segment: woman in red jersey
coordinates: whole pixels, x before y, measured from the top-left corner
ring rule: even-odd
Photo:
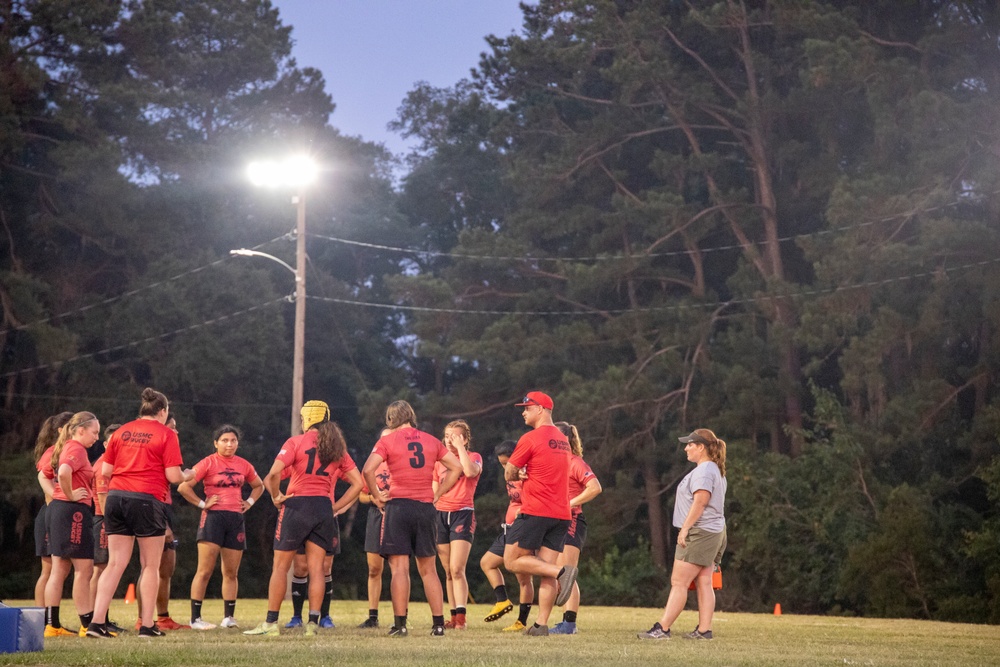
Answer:
[[[287,575],[297,550],[304,544],[309,578],[309,620],[305,627],[305,635],[314,636],[318,630],[324,587],[324,563],[327,552],[332,551],[335,515],[355,502],[361,487],[357,467],[347,451],[347,446],[339,426],[331,421],[329,407],[323,401],[308,401],[300,411],[304,434],[287,439],[263,482],[279,511],[274,540],[274,557],[268,592],[268,609],[265,621],[244,635],[279,635],[277,621],[287,585]],[[351,489],[335,503],[331,503],[333,481],[338,474],[352,482]],[[291,479],[284,494],[278,487],[285,467],[292,468]]]
[[[93,536],[93,520],[91,484],[94,474],[86,452],[100,436],[100,426],[95,414],[88,412],[75,413],[62,428],[53,449],[50,467],[43,471],[55,481],[48,517],[52,570],[45,589],[46,620],[45,637],[73,636],[78,633],[63,629],[58,618],[64,583],[72,566],[74,571],[73,598],[83,628],[89,624],[93,614],[93,601],[90,594],[90,579],[92,574],[94,553]]]
[[[578,567],[581,552],[586,539],[587,526],[582,510],[582,505],[593,499],[603,491],[602,486],[590,467],[583,459],[582,441],[575,426],[563,421],[554,424],[569,440],[572,455],[570,459],[569,478],[569,494],[572,516],[563,550],[557,560],[557,565],[561,567],[568,565]],[[576,621],[580,603],[580,591],[578,582],[574,582],[572,592],[565,606],[563,620],[550,630],[550,634],[577,634]]]
[[[407,612],[410,594],[409,564],[411,555],[415,558],[432,615],[432,636],[444,636],[443,595],[435,564],[436,547],[435,540],[436,511],[433,504],[454,485],[461,473],[461,464],[435,436],[417,430],[415,413],[409,403],[400,400],[389,404],[385,414],[385,425],[390,432],[380,438],[365,464],[363,473],[372,495],[372,503],[384,511],[380,552],[388,558],[391,574],[391,594],[395,621],[388,635],[395,637],[407,637]],[[375,474],[384,460],[387,465],[392,482],[390,495],[379,491]],[[437,492],[433,491],[434,464],[440,460],[449,471],[440,482]]]
[[[178,491],[188,502],[202,509],[197,535],[198,553],[198,566],[191,585],[191,628],[198,630],[214,629],[216,625],[202,620],[201,610],[208,583],[221,553],[222,567],[222,594],[224,605],[223,627],[238,627],[235,617],[235,608],[238,589],[238,573],[245,545],[245,524],[243,515],[264,493],[263,483],[250,463],[236,454],[241,432],[234,426],[226,424],[216,429],[213,436],[215,453],[195,464],[193,480],[179,484]],[[203,481],[205,499],[199,498],[192,486]],[[242,489],[246,483],[252,488],[248,499],[243,500]]]
[[[164,634],[154,623],[153,619],[159,576],[158,571],[163,550],[166,521],[163,499],[169,491],[169,485],[192,479],[194,472],[182,469],[182,458],[176,433],[165,425],[169,406],[166,396],[155,390],[147,388],[142,391],[139,418],[125,424],[113,434],[104,455],[103,474],[111,478],[105,509],[105,530],[108,536],[109,562],[99,581],[93,619],[86,634],[91,637],[112,637],[105,624],[110,602],[132,553],[134,542],[138,542],[140,559],[141,621],[139,637],[160,637]]]
[[[44,493],[44,504],[39,511],[34,522],[34,536],[36,555],[41,559],[41,571],[34,588],[34,600],[37,607],[45,607],[45,588],[51,572],[51,558],[47,522],[47,512],[54,490],[54,483],[43,471],[51,466],[52,449],[59,436],[59,431],[74,414],[70,412],[63,412],[49,417],[44,421],[37,437],[34,452],[38,481]]]
[[[437,533],[437,553],[446,574],[446,590],[450,608],[451,620],[444,625],[450,629],[466,629],[466,607],[469,591],[466,575],[466,566],[473,542],[476,526],[474,506],[474,496],[482,470],[482,458],[480,454],[470,451],[471,441],[471,429],[464,420],[456,420],[445,426],[443,442],[450,452],[458,458],[462,467],[462,475],[447,493],[441,494],[435,505],[438,520]],[[436,463],[434,471],[433,491],[437,493],[440,480],[444,477],[448,470],[442,463]]]

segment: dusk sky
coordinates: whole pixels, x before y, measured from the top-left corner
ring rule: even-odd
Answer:
[[[521,30],[522,16],[518,0],[271,0],[280,12],[282,23],[293,26],[294,56],[300,66],[312,66],[322,71],[336,107],[330,123],[346,135],[359,135],[366,140],[383,143],[394,153],[406,152],[406,142],[386,129],[406,94],[420,80],[437,87],[448,87],[469,76],[469,71],[478,64],[480,53],[488,49],[484,38],[490,34],[505,36]]]

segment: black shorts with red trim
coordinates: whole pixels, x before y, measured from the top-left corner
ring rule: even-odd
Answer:
[[[507,543],[531,551],[536,551],[543,547],[559,552],[563,549],[570,520],[536,516],[521,513],[516,517],[507,534]]]
[[[53,500],[48,509],[48,519],[51,554],[60,558],[75,559],[94,559],[93,523],[93,511],[91,507],[82,503],[58,500]]]
[[[34,524],[34,532],[35,552],[37,557],[50,557],[49,539],[47,521],[48,505],[43,505],[36,516]]]
[[[122,535],[142,538],[149,537],[159,537],[165,535],[167,526],[164,508],[165,504],[150,494],[116,490],[112,490],[108,493],[105,505],[105,531],[107,535]]]
[[[217,545],[221,548],[242,551],[246,551],[245,538],[245,523],[243,513],[234,511],[203,509],[201,515],[196,537],[197,542],[204,542]]]
[[[308,541],[318,545],[328,553],[333,551],[334,526],[336,522],[329,497],[325,496],[296,496],[286,500],[279,511],[273,544],[274,551],[296,551]]]
[[[437,525],[437,512],[432,503],[400,498],[391,500],[386,504],[382,527],[380,555],[411,555],[417,557],[431,557],[436,555]]]
[[[340,533],[339,522],[336,517],[334,517],[333,526],[333,535],[331,539],[331,548],[327,549],[326,556],[335,556],[341,554]],[[296,554],[305,555],[305,546],[304,544],[296,550]]]
[[[510,527],[506,524],[501,524],[501,531],[488,549],[488,552],[498,556],[502,559],[507,540],[507,534]]]
[[[568,528],[565,542],[565,546],[572,546],[582,551],[586,539],[587,531],[587,525],[583,513],[577,513],[571,520]]]
[[[374,505],[369,505],[366,526],[366,533],[364,547],[364,552],[379,554],[381,546],[381,537],[383,517],[382,511]]]
[[[463,509],[455,511],[437,511],[437,544],[447,544],[453,541],[462,541],[473,542],[476,528],[476,517],[473,509]]]
[[[107,534],[105,528],[103,515],[95,515],[93,519],[94,560],[96,566],[109,563],[109,556]]]

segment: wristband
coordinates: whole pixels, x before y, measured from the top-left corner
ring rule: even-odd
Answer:
[[[199,509],[204,509],[206,505],[205,501],[200,499],[198,505]]]
[[[247,505],[253,506],[255,502],[255,500],[253,497],[249,497],[245,500],[249,504]]]

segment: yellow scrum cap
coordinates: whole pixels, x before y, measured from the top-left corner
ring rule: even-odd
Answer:
[[[312,427],[318,424],[328,421],[330,418],[330,411],[328,406],[325,402],[317,400],[310,400],[304,404],[300,411],[303,431],[307,431]]]

